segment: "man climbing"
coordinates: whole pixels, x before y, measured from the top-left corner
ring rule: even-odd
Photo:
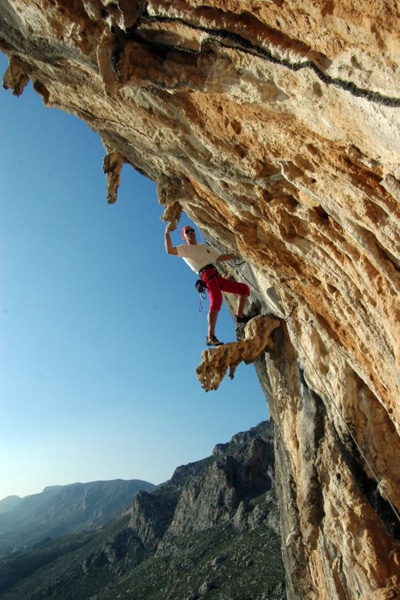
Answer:
[[[247,323],[251,317],[245,316],[244,311],[245,304],[250,292],[249,287],[245,284],[223,278],[212,262],[216,261],[223,262],[236,258],[235,254],[222,254],[205,244],[198,244],[195,231],[191,226],[182,227],[181,236],[185,244],[174,247],[171,241],[170,234],[172,227],[168,224],[165,231],[165,247],[168,254],[181,257],[189,266],[192,270],[198,273],[202,281],[206,285],[210,300],[210,305],[208,315],[208,330],[206,340],[206,346],[218,346],[223,344],[215,336],[215,329],[220,308],[222,304],[222,292],[233,293],[238,295],[236,323]]]

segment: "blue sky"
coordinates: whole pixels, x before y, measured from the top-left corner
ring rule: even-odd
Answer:
[[[99,480],[140,478],[158,484],[170,478],[177,466],[208,456],[216,443],[228,441],[238,431],[245,430],[268,418],[266,403],[252,366],[240,365],[232,382],[228,377],[216,392],[205,393],[196,379],[195,368],[200,363],[206,331],[207,300],[203,314],[198,311],[198,296],[194,289],[195,274],[178,258],[166,255],[164,248],[164,225],[154,183],[125,165],[117,204],[108,206],[102,164],[105,152],[99,137],[75,117],[46,107],[30,85],[19,99],[0,89],[1,202],[0,215],[0,499],[12,494],[23,496],[42,491],[45,486]],[[234,324],[224,305],[216,332],[223,341],[234,341]],[[0,69],[3,76],[7,65],[7,58],[0,53]],[[182,243],[177,232],[172,233],[173,244]]]

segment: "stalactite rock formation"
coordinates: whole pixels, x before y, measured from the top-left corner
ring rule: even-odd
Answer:
[[[399,598],[400,580],[400,345],[400,239],[399,232],[400,172],[399,149],[400,130],[399,5],[393,0],[292,1],[276,0],[150,0],[146,2],[119,0],[0,0],[0,49],[10,57],[3,84],[19,96],[30,79],[46,105],[74,113],[101,136],[106,150],[105,166],[109,203],[115,202],[122,166],[127,163],[156,182],[165,220],[176,226],[182,210],[189,214],[209,239],[246,258],[246,273],[253,283],[252,296],[262,311],[280,319],[281,326],[272,333],[273,347],[261,353],[255,362],[276,428],[276,456],[289,598],[324,600]],[[285,321],[293,302],[297,302],[297,310]]]
[[[272,332],[280,325],[280,320],[271,318],[270,316],[256,316],[247,323],[246,328],[245,339],[237,342],[228,343],[221,346],[203,351],[202,356],[202,361],[196,370],[198,378],[203,388],[207,391],[217,390],[223,378],[229,369],[229,377],[233,379],[237,366],[242,362],[247,364],[252,363],[260,357],[260,355],[273,347],[273,342],[271,336]]]

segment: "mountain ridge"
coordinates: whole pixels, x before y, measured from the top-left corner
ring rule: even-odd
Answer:
[[[0,514],[6,513],[11,511],[15,509],[17,505],[21,502],[23,498],[17,495],[9,495],[0,500]]]
[[[263,421],[255,428],[237,435],[228,443],[215,446],[212,456],[176,468],[171,479],[149,491],[139,490],[128,509],[120,516],[105,522],[101,528],[45,540],[26,552],[22,551],[3,560],[0,569],[0,593],[3,600],[90,600],[114,600],[118,597],[139,600],[195,600],[206,595],[211,600],[220,598],[263,600],[286,600],[285,577],[281,552],[279,513],[275,491],[273,424]]]
[[[140,480],[127,480],[117,479],[109,481],[97,481],[86,483],[76,483],[63,486],[48,486],[40,493],[27,496],[15,505],[14,509],[0,514],[0,551],[3,555],[27,546],[39,543],[42,538],[58,536],[75,529],[85,529],[98,526],[115,512],[120,510],[124,506],[128,506],[136,493],[141,489],[154,489],[154,484]]]

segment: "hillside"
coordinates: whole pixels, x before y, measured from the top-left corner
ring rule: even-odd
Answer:
[[[141,490],[150,490],[154,488],[153,484],[138,480],[115,480],[47,487],[42,493],[30,495],[11,505],[11,510],[3,511],[0,515],[0,556],[40,543],[45,538],[51,538],[75,531],[91,529],[99,526],[116,513],[129,506],[136,494]]]
[[[262,423],[251,431],[238,434],[227,444],[217,445],[212,456],[200,461],[179,467],[169,481],[149,492],[143,491],[138,493],[129,511],[94,531],[48,539],[26,552],[21,551],[2,560],[0,570],[0,593],[3,600],[37,600],[44,598],[59,600],[114,600],[118,598],[133,598],[137,600],[194,599],[205,596],[211,599],[285,600],[285,576],[280,548],[279,517],[275,491],[273,429],[271,423]]]
[[[19,504],[22,500],[22,498],[16,495],[12,495],[2,499],[0,502],[0,514],[8,512],[14,510]]]

